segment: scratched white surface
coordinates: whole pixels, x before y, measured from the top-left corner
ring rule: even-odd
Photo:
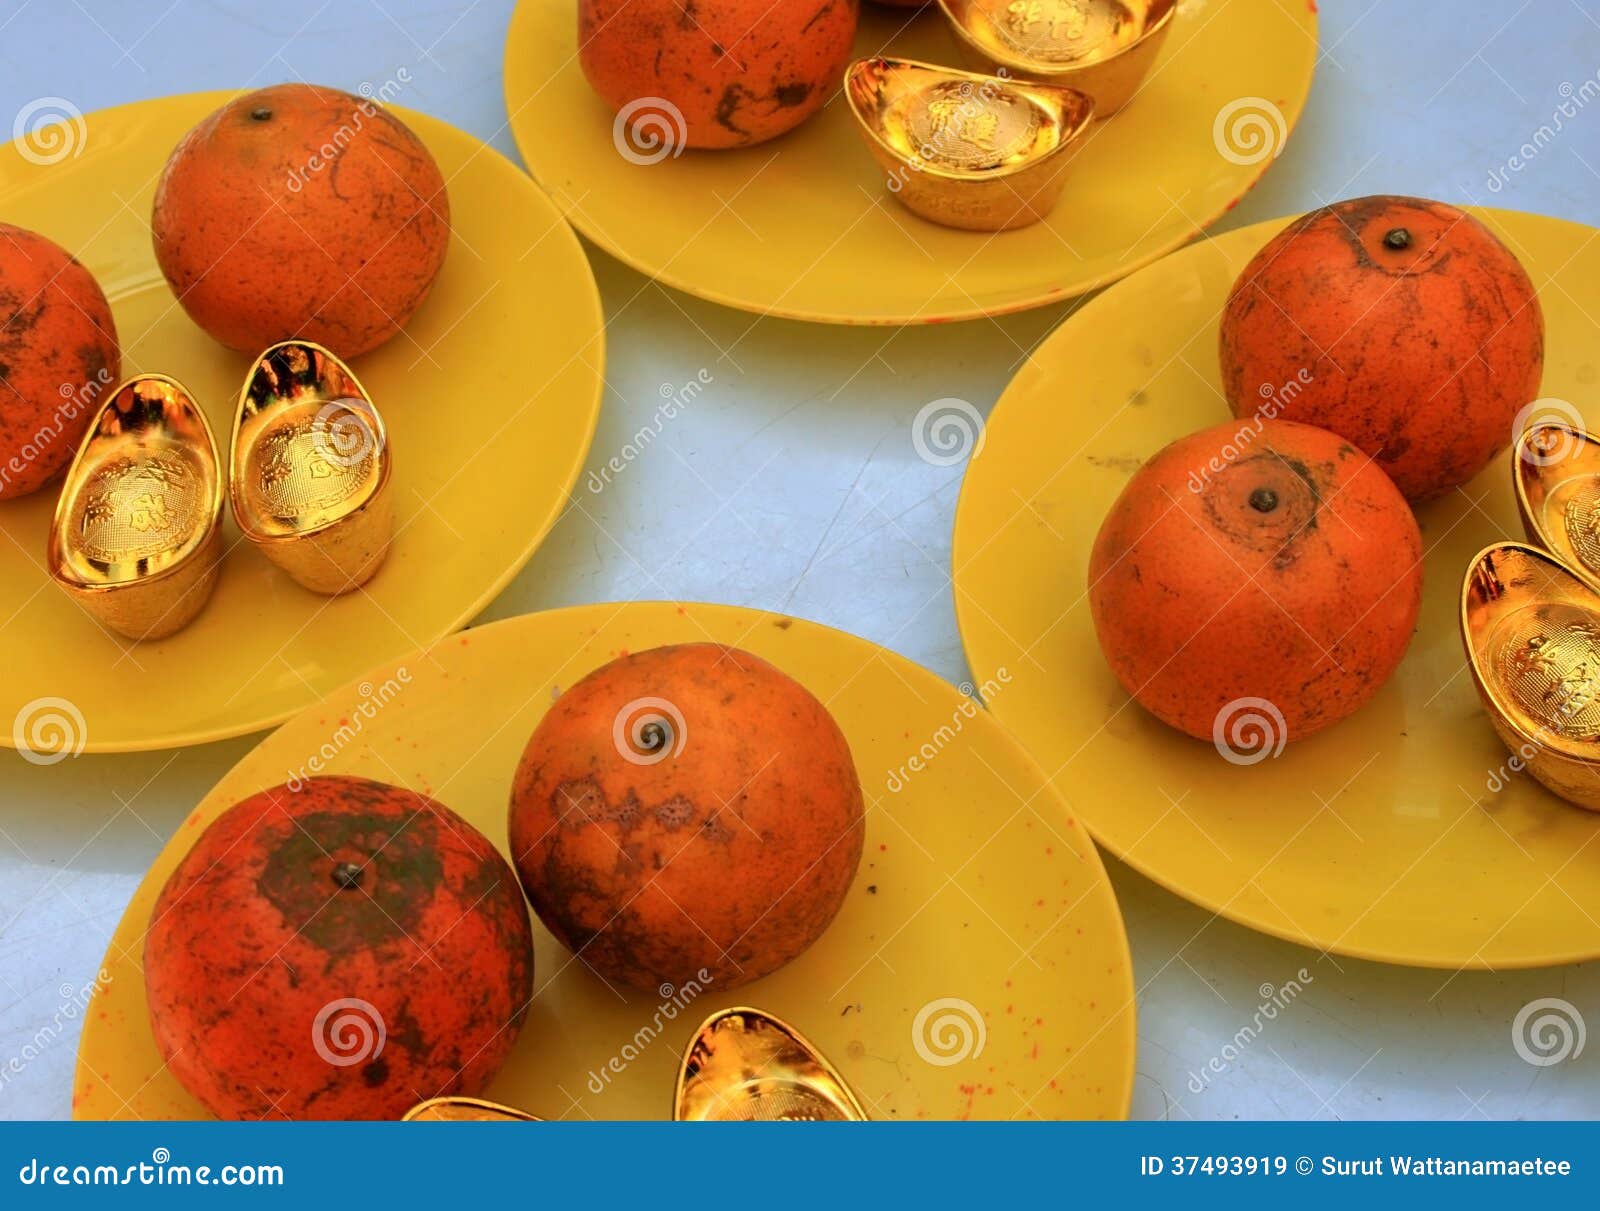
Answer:
[[[658,407],[660,387],[710,375],[705,394],[602,494],[584,490],[532,563],[484,614],[484,621],[569,603],[639,597],[722,600],[802,614],[885,643],[958,683],[966,676],[948,586],[949,536],[961,469],[925,466],[909,442],[911,417],[932,398],[959,396],[987,411],[1020,360],[1066,313],[1062,306],[996,321],[905,331],[831,329],[757,319],[672,293],[592,251],[610,325],[606,403],[589,465],[600,467]],[[1600,1117],[1600,1040],[1558,1066],[1532,1067],[1513,1050],[1510,1025],[1519,1008],[1542,996],[1568,999],[1600,1030],[1600,973],[1594,964],[1501,975],[1422,972],[1328,957],[1218,921],[1113,862],[1141,990],[1135,1116],[1208,1118]],[[1305,119],[1278,164],[1221,226],[1238,226],[1358,193],[1402,192],[1537,211],[1600,225],[1600,97],[1495,194],[1486,181],[1574,89],[1600,72],[1600,3],[1569,0],[1467,5],[1441,0],[1323,0],[1323,56]],[[84,111],[172,92],[307,79],[352,89],[407,68],[413,78],[400,102],[454,122],[515,159],[501,97],[501,50],[511,2],[394,0],[158,0],[5,0],[0,18],[0,125],[37,97],[64,97]],[[91,980],[107,940],[138,880],[175,824],[256,737],[177,752],[77,759],[44,769],[0,750],[0,1071],[0,1119],[67,1116],[77,1024],[62,1019],[63,991]],[[1305,967],[1307,989],[1197,1093],[1194,1077],[1256,1014],[1260,984],[1282,985]],[[38,1050],[15,1074],[8,1060]]]

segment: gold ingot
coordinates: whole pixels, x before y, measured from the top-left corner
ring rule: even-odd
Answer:
[[[880,57],[858,60],[848,69],[844,91],[870,151],[888,178],[889,190],[912,212],[941,225],[970,230],[1003,231],[1039,222],[1054,208],[1063,190],[1068,148],[1091,121],[1095,105],[1087,95],[1072,88],[1020,83],[913,61]]]
[[[1470,563],[1462,589],[1461,629],[1471,672],[1490,722],[1517,762],[1559,797],[1591,810],[1600,810],[1600,593],[1546,551],[1518,542],[1503,542],[1486,548]]]
[[[1526,537],[1600,589],[1600,444],[1583,429],[1555,421],[1532,425],[1521,433],[1513,449],[1514,490]]]
[[[74,600],[106,627],[134,639],[161,639],[185,627],[208,602],[216,583],[221,555],[220,523],[222,500],[220,457],[206,417],[181,383],[163,375],[142,375],[118,385],[94,419],[69,468],[48,536],[47,559],[52,576]]]
[[[387,552],[394,525],[390,484],[392,462],[383,421],[353,372],[329,350],[308,341],[285,341],[263,352],[247,377],[236,408],[230,468],[230,493],[233,515],[243,534],[301,585],[315,592],[334,596],[358,588],[378,570]]]
[[[800,1033],[777,1018],[756,1009],[741,1007],[718,1011],[702,1024],[686,1051],[677,1084],[674,1117],[680,1121],[865,1121],[868,1117],[857,1098],[831,1064]]]
[[[964,56],[974,67],[1017,79],[1077,88],[1093,97],[1098,117],[1108,116],[1130,100],[1154,63],[1176,12],[1177,0],[938,0]]]
[[[477,1098],[446,1096],[426,1100],[416,1105],[403,1116],[403,1122],[482,1122],[541,1121],[537,1117],[504,1105]]]

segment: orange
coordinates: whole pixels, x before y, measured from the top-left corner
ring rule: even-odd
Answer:
[[[831,923],[859,866],[864,832],[862,792],[846,739],[823,705],[795,680],[749,652],[713,644],[689,644],[626,655],[591,673],[562,693],[530,738],[515,777],[509,812],[513,860],[536,912],[550,931],[604,979],[646,989],[694,980],[726,991],[775,970],[807,948]]]
[[[42,235],[0,222],[0,500],[34,492],[65,469],[105,396],[120,379],[120,349],[111,309],[95,277],[70,254]]]
[[[1097,637],[1113,673],[1132,696],[1158,719],[1193,736],[1228,744],[1236,722],[1268,720],[1272,744],[1300,739],[1347,717],[1377,692],[1399,664],[1414,631],[1422,595],[1422,548],[1417,522],[1395,486],[1371,458],[1331,432],[1288,421],[1245,421],[1212,427],[1171,443],[1135,473],[1105,519],[1091,552],[1088,594]]]
[[[179,301],[196,323],[228,347],[253,353],[284,339],[309,339],[346,358],[363,354],[395,336],[425,300],[445,258],[450,232],[448,199],[442,175],[429,151],[403,122],[374,101],[324,87],[290,83],[240,96],[203,120],[181,140],[166,164],[155,194],[152,227],[156,259]]]
[[[172,1074],[213,1113],[228,1119],[393,1119],[433,1095],[480,1093],[513,1048],[532,996],[533,950],[527,910],[506,862],[488,840],[443,804],[403,788],[348,775],[296,779],[241,800],[207,827],[160,892],[145,939],[143,965],[154,1038]]]
[[[621,131],[647,151],[663,147],[728,148],[759,143],[790,131],[820,109],[838,87],[851,54],[859,12],[859,0],[721,0],[711,5],[688,0],[578,0],[580,62],[587,79],[603,100],[625,117]]]
[[[1471,479],[1514,439],[1513,421],[1538,396],[1543,364],[1543,316],[1533,285],[1516,257],[1478,220],[1449,205],[1417,198],[1381,196],[1339,202],[1303,216],[1268,243],[1246,267],[1229,296],[1221,326],[1221,360],[1224,389],[1236,417],[1264,412],[1263,394],[1286,396],[1267,416],[1331,429],[1374,457],[1410,500],[1437,496]]]

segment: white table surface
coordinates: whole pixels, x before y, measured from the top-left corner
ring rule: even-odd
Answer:
[[[996,321],[897,331],[815,327],[747,316],[671,292],[591,249],[608,316],[609,382],[590,465],[599,466],[656,408],[661,384],[684,384],[708,367],[716,382],[614,486],[570,509],[523,573],[483,615],[485,621],[564,604],[635,597],[722,600],[803,615],[883,642],[957,683],[966,677],[948,582],[950,528],[962,469],[925,466],[909,443],[911,417],[928,400],[953,395],[989,408],[1020,361],[1066,314],[1062,305]],[[1324,956],[1217,919],[1108,859],[1128,925],[1139,992],[1139,1056],[1133,1115],[1150,1119],[1600,1117],[1600,1040],[1558,1066],[1532,1067],[1512,1048],[1511,1023],[1521,1006],[1543,996],[1569,1000],[1600,1030],[1600,968],[1596,964],[1501,974],[1428,972]],[[1341,197],[1389,191],[1507,206],[1600,225],[1600,99],[1495,195],[1486,182],[1573,89],[1600,73],[1600,4],[1593,0],[1526,0],[1497,4],[1433,0],[1322,0],[1322,54],[1307,113],[1281,159],[1219,230],[1305,209]],[[404,103],[458,124],[516,160],[501,96],[501,52],[512,0],[6,0],[0,7],[0,126],[37,97],[62,97],[84,111],[172,92],[253,86],[300,78],[352,89],[410,71]],[[93,977],[114,924],[164,838],[258,736],[176,752],[79,758],[43,768],[0,750],[0,1069],[22,1054],[33,1056],[0,1083],[0,1120],[68,1116],[76,1023],[35,1047],[39,1031],[60,1021],[64,998]],[[1281,985],[1303,966],[1312,978],[1304,993],[1197,1094],[1191,1077],[1252,1019],[1264,984]],[[771,540],[753,548],[743,518],[756,518]],[[719,468],[715,493],[701,478]]]

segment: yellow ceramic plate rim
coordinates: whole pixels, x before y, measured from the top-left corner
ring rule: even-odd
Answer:
[[[1113,269],[1059,286],[988,305],[953,305],[936,312],[863,316],[850,312],[848,301],[842,301],[838,309],[797,308],[745,298],[673,271],[631,251],[622,239],[614,239],[575,209],[565,209],[566,217],[583,236],[632,269],[669,287],[723,306],[767,316],[810,322],[873,327],[897,327],[955,322],[1014,314],[1090,293],[1160,259],[1197,238],[1255,186],[1276,160],[1276,155],[1263,160],[1252,173],[1241,177],[1237,192],[1231,201],[1201,213],[1196,224]],[[518,53],[518,46],[534,40],[526,34],[535,4],[568,3],[574,0],[519,0],[511,18],[503,72],[504,92],[509,126],[529,172],[538,177],[529,160],[528,146],[538,133],[518,117],[523,106],[517,96],[536,92],[528,77],[534,66]],[[1297,90],[1279,108],[1285,123],[1283,143],[1292,137],[1312,88],[1316,57],[1315,52]],[[935,3],[925,9],[899,9],[899,19],[946,19]],[[1304,5],[1313,42],[1318,41],[1320,20],[1314,2]],[[1175,4],[1167,23],[1177,20],[1182,3]],[[551,188],[550,196],[561,206],[562,191]],[[852,59],[863,54],[859,42]],[[862,0],[864,8],[871,8],[870,0]]]
[[[563,513],[584,466],[597,429],[603,395],[606,327],[598,286],[582,244],[568,222],[538,184],[500,152],[442,119],[399,106],[388,106],[433,147],[450,140],[472,149],[467,159],[483,158],[507,189],[521,191],[527,202],[550,217],[552,234],[574,270],[574,285],[582,288],[563,304],[574,313],[582,313],[592,330],[587,348],[593,349],[594,364],[588,396],[570,402],[587,412],[586,431],[560,474],[560,496],[554,495],[543,519],[517,548],[507,551],[505,567],[462,604],[436,639],[457,631],[489,605],[522,570]],[[82,753],[140,752],[208,743],[271,728],[297,713],[296,707],[258,713],[241,710],[234,722],[176,729],[159,737],[103,738],[92,724],[83,738]],[[220,90],[172,95],[94,111],[84,116],[84,128],[92,132],[114,125],[135,125],[141,116],[179,108],[192,111],[195,122],[244,90]],[[17,167],[18,146],[14,141],[0,149],[19,176],[0,185],[0,203],[14,189],[35,187],[26,174],[37,170],[25,164]],[[18,747],[12,728],[0,726],[0,748]],[[58,491],[58,485],[47,485],[39,490],[46,495]],[[354,360],[358,367],[372,358],[373,353]],[[132,374],[125,351],[124,375]],[[406,460],[416,457],[400,450],[399,457]],[[177,378],[183,380],[182,367],[176,367]],[[310,695],[300,708],[315,701]],[[0,502],[1,509],[14,502]]]
[[[372,695],[371,686],[409,666],[424,669],[433,661],[446,667],[455,645],[476,645],[495,656],[496,669],[513,653],[530,652],[563,684],[570,684],[590,669],[589,652],[561,646],[580,633],[594,640],[665,638],[649,642],[707,641],[742,644],[772,628],[784,637],[780,641],[799,658],[807,652],[847,652],[863,666],[879,660],[911,694],[942,695],[940,706],[967,701],[964,694],[930,671],[871,641],[818,623],[753,608],[707,603],[643,601],[572,606],[499,620],[442,639],[373,671],[310,707],[268,737],[225,774],[173,833],[139,884],[112,935],[103,963],[111,978],[97,980],[84,1019],[74,1079],[74,1117],[82,1117],[79,1092],[97,1081],[96,1073],[123,1063],[125,1032],[111,1025],[105,1013],[105,998],[130,980],[139,982],[139,1006],[143,1007],[142,972],[121,956],[137,950],[146,919],[161,886],[207,824],[241,796],[283,780],[283,765],[305,755],[294,732],[300,726],[321,737],[326,717]],[[981,732],[986,752],[1006,754],[1029,779],[1036,793],[1027,800],[1044,799],[1053,824],[1080,864],[1082,891],[1069,913],[1090,898],[1116,971],[1095,979],[1113,986],[1117,995],[1096,1008],[1097,1029],[1086,1039],[1073,1039],[1073,1054],[1107,1033],[1103,1047],[1117,1047],[1121,1054],[1117,1087],[1103,1092],[1098,1101],[1108,1113],[1125,1119],[1131,1104],[1137,1035],[1132,959],[1119,903],[1094,843],[1081,822],[1049,784],[1035,761],[1009,732],[979,708],[971,725]],[[755,1002],[791,1021],[778,1005],[762,1004],[763,981],[722,994],[710,989],[703,1003],[706,1013],[722,1005]],[[889,706],[872,706],[869,724],[888,738],[899,733]],[[660,1085],[658,1114],[670,1118],[672,1086],[669,1080]],[[691,1031],[705,1015],[697,1002],[678,1022]],[[1069,986],[1074,977],[1069,967],[1050,974],[1051,987]],[[813,950],[840,944],[837,920]],[[1054,924],[1033,943],[1040,953],[1053,944]],[[851,898],[871,879],[865,856]],[[1028,1006],[1029,1012],[1064,1014],[1061,1005]],[[682,617],[678,630],[694,627],[690,639],[673,633],[673,619]],[[806,665],[797,659],[789,671],[807,681]],[[503,853],[506,841],[503,829],[488,834]],[[336,759],[312,772],[343,773]],[[952,1080],[970,1080],[964,1068],[947,1068]],[[844,947],[867,949],[870,939],[843,941]],[[813,1023],[839,1017],[836,1009],[813,1017]],[[509,738],[519,752],[525,736],[519,731]],[[641,994],[640,1012],[647,1014],[648,994]],[[444,671],[441,675],[465,683],[466,678]],[[534,931],[542,937],[545,932],[533,916]],[[523,709],[530,707],[539,691],[536,687]],[[544,664],[546,650],[560,650]],[[834,1064],[845,1056],[827,1053]],[[484,1096],[497,1098],[493,1086]],[[631,651],[649,645],[634,642]],[[873,832],[869,805],[869,841]],[[863,788],[872,790],[869,774]]]
[[[1449,951],[1428,944],[1425,925],[1390,929],[1391,944],[1356,944],[1299,927],[1286,910],[1272,915],[1253,911],[1215,893],[1178,861],[1153,859],[1139,852],[1140,837],[1130,846],[1106,820],[1116,814],[1116,806],[1099,807],[1090,796],[1067,795],[1069,803],[1091,834],[1108,852],[1160,886],[1218,916],[1286,941],[1354,958],[1408,966],[1457,970],[1505,970],[1560,965],[1600,958],[1600,936],[1585,946],[1551,940],[1547,947],[1485,954],[1486,943],[1473,952]],[[986,440],[1026,405],[1017,396],[1017,382],[1055,359],[1052,351],[1082,330],[1125,331],[1118,318],[1121,299],[1151,275],[1175,276],[1183,271],[1188,259],[1205,255],[1213,243],[1242,254],[1240,263],[1296,217],[1289,216],[1222,233],[1141,272],[1083,305],[1034,350],[994,406],[984,431]],[[952,570],[957,626],[970,667],[979,681],[1007,655],[978,639],[983,596],[962,585],[964,571],[993,539],[977,529],[976,481],[970,466],[959,497],[952,531]],[[1582,224],[1542,215],[1493,208],[1462,206],[1497,232],[1513,234],[1541,226],[1571,229],[1575,246],[1595,239],[1595,232]],[[1509,482],[1504,451],[1479,477],[1500,475]],[[989,706],[995,717],[1008,727],[1009,705],[1002,696]],[[1448,586],[1453,622],[1459,617],[1459,582]],[[1218,395],[1216,424],[1229,420],[1229,412]],[[1505,541],[1523,541],[1520,528],[1507,526]],[[1588,814],[1551,798],[1561,811]],[[1359,711],[1344,727],[1361,727]],[[1548,346],[1545,394],[1550,390]],[[1462,646],[1458,632],[1450,637],[1458,650]],[[1507,244],[1516,252],[1520,243],[1512,238]]]

